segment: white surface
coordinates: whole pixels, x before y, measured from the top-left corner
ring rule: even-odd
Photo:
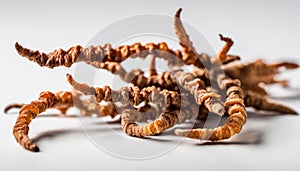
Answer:
[[[52,70],[41,68],[29,61],[21,58],[14,49],[14,43],[18,41],[28,47],[48,52],[58,48],[67,48],[76,44],[85,45],[100,30],[111,23],[122,18],[139,14],[152,13],[171,15],[181,6],[184,10],[182,14],[183,19],[199,30],[209,41],[216,51],[223,45],[218,39],[217,34],[221,33],[233,37],[235,44],[230,53],[240,55],[245,62],[262,57],[267,58],[269,62],[282,59],[292,59],[296,62],[300,62],[298,57],[300,53],[299,45],[300,15],[298,8],[300,4],[296,1],[276,1],[226,2],[171,2],[149,1],[140,3],[136,2],[132,4],[117,2],[105,4],[109,1],[81,2],[72,1],[68,2],[52,1],[5,2],[1,1],[0,6],[0,48],[2,61],[0,65],[1,73],[1,95],[0,102],[2,111],[4,106],[12,102],[28,102],[36,98],[40,91],[47,90],[55,91],[62,90],[69,90],[70,87],[65,80],[65,73],[72,73],[74,69],[59,68]],[[196,170],[244,170],[263,169],[281,170],[285,169],[296,170],[300,167],[297,157],[300,151],[299,144],[300,118],[296,116],[264,117],[250,117],[241,135],[236,136],[232,144],[204,145],[196,145],[200,142],[187,140],[170,151],[158,157],[146,160],[128,160],[111,155],[101,150],[87,138],[80,126],[80,122],[75,118],[40,117],[33,121],[30,132],[31,137],[36,139],[41,151],[40,153],[32,153],[25,150],[16,143],[12,135],[12,128],[17,115],[6,115],[0,114],[0,170],[64,170],[68,169],[77,170],[98,170],[102,169],[121,170],[161,170],[167,168],[174,170],[184,170],[189,169]],[[104,124],[94,124],[98,119],[86,119],[90,130],[103,135],[104,143],[112,142],[112,147],[129,153],[133,150],[124,148],[126,144],[116,141],[122,133],[119,129],[116,134]],[[142,149],[142,146],[149,151],[172,146],[176,140],[162,141],[141,140],[129,138],[135,144],[137,149]],[[300,71],[298,70],[283,75],[290,79],[293,87],[300,87],[299,75]],[[293,106],[300,113],[299,98],[283,100],[286,105]],[[285,91],[280,90],[273,93],[280,95]],[[168,134],[162,137],[168,140]],[[141,150],[141,154],[145,153]]]

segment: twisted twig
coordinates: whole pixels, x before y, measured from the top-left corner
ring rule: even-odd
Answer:
[[[193,130],[177,129],[175,130],[175,134],[181,136],[187,136],[187,137],[191,138],[215,141],[218,140],[227,139],[240,132],[243,126],[246,122],[247,115],[246,112],[244,104],[242,91],[240,88],[239,81],[235,80],[226,80],[227,92],[227,98],[225,104],[225,106],[229,109],[227,110],[228,116],[228,122],[223,126],[218,127],[214,129],[191,129]]]

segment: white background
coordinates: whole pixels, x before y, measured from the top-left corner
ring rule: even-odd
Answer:
[[[46,90],[56,91],[71,90],[65,79],[65,74],[74,72],[74,67],[68,69],[64,68],[53,69],[43,68],[20,57],[14,49],[14,43],[18,41],[27,47],[48,52],[58,48],[67,48],[76,44],[86,45],[94,35],[107,25],[125,17],[148,13],[154,13],[172,16],[179,7],[183,8],[182,18],[193,26],[205,36],[216,52],[222,45],[217,36],[220,32],[231,37],[236,42],[230,53],[240,55],[244,61],[250,61],[263,57],[269,62],[283,60],[291,60],[300,64],[299,54],[300,22],[299,1],[231,1],[227,2],[219,1],[188,1],[184,2],[176,1],[163,2],[152,0],[143,2],[137,1],[127,2],[119,1],[63,1],[16,1],[0,2],[0,46],[1,58],[0,67],[1,71],[0,110],[12,102],[29,102],[37,98],[39,92]],[[68,169],[79,170],[121,169],[126,170],[148,170],[172,168],[172,170],[196,169],[207,170],[242,170],[265,169],[280,170],[284,169],[295,170],[300,166],[297,158],[300,154],[299,143],[300,120],[298,116],[266,117],[255,116],[250,118],[243,132],[235,138],[231,144],[199,145],[197,141],[185,141],[174,149],[165,154],[158,157],[146,160],[126,160],[109,154],[101,150],[87,138],[80,126],[80,122],[75,118],[39,117],[32,123],[31,137],[35,138],[41,149],[41,153],[32,153],[25,150],[16,143],[12,135],[12,128],[16,118],[17,114],[5,115],[0,112],[0,170],[64,170]],[[299,78],[300,71],[296,70],[283,75],[291,81],[291,86],[298,91],[276,90],[272,95],[279,96],[287,94],[297,96],[299,92],[300,83]],[[150,145],[144,141],[130,139],[133,143],[142,142],[135,147],[143,152],[143,147],[151,151],[154,147],[168,146],[168,142],[154,142]],[[300,112],[299,97],[292,99],[283,99],[284,103]],[[105,142],[112,141],[118,150],[132,150],[122,148],[122,141],[116,142],[113,136]],[[99,124],[99,135],[107,126]],[[98,129],[94,124],[91,129]],[[201,50],[201,46],[196,48]]]

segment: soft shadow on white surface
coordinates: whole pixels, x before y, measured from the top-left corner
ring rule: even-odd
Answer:
[[[25,168],[32,168],[32,166],[24,163],[35,161],[37,167],[41,166],[46,167],[50,170],[61,164],[65,163],[64,168],[71,168],[73,162],[82,167],[93,169],[101,167],[110,168],[118,168],[120,167],[107,162],[111,160],[123,164],[130,163],[138,167],[147,166],[150,171],[152,164],[159,164],[161,160],[168,161],[170,158],[174,161],[180,161],[186,165],[193,165],[193,158],[203,161],[202,166],[208,168],[216,160],[222,160],[222,165],[230,163],[242,168],[246,164],[242,162],[237,164],[233,160],[240,160],[252,163],[264,168],[271,168],[273,161],[279,159],[279,156],[284,156],[277,165],[281,166],[288,162],[299,153],[298,148],[295,148],[300,140],[299,136],[294,135],[300,128],[300,118],[297,116],[284,116],[258,113],[254,112],[249,112],[249,118],[242,132],[229,140],[214,143],[181,138],[174,136],[173,129],[168,130],[161,135],[143,139],[136,138],[127,136],[122,130],[119,123],[113,123],[107,124],[97,118],[85,118],[87,131],[91,134],[97,135],[104,145],[110,145],[111,149],[123,155],[127,152],[132,155],[139,156],[146,156],[153,153],[155,147],[166,153],[164,153],[153,158],[143,160],[127,159],[113,155],[100,149],[85,135],[80,126],[78,119],[71,114],[70,117],[62,117],[58,115],[49,113],[41,115],[35,119],[31,125],[30,135],[35,142],[39,145],[41,152],[37,153],[28,152],[15,142],[10,131],[16,118],[16,114],[4,115],[0,115],[1,121],[12,124],[0,124],[1,132],[1,137],[7,137],[0,147],[2,151],[12,151],[7,155],[0,155],[0,160],[9,159],[13,159],[19,163],[23,163]],[[17,168],[9,162],[4,164],[3,167],[12,169]],[[131,148],[125,148],[128,141],[135,145],[134,150]],[[176,126],[182,128],[187,126],[183,125]],[[167,150],[170,146],[175,148]],[[173,162],[167,162],[169,166]],[[98,160],[103,161],[97,164]],[[127,141],[122,141],[123,137]],[[47,159],[46,163],[42,162]],[[254,166],[249,167],[254,169]],[[131,153],[134,151],[138,153]]]
[[[86,125],[83,129],[83,127],[75,129],[68,129],[64,128],[47,131],[39,132],[36,136],[32,137],[33,142],[37,143],[37,144],[49,141],[49,140],[54,139],[63,138],[64,136],[71,135],[81,134],[84,132],[90,134],[96,134],[100,137],[104,137],[111,133],[111,139],[107,139],[103,138],[102,140],[107,142],[111,144],[114,136],[127,136],[123,131],[121,127],[119,119],[112,119],[112,121],[104,121],[100,118],[80,117],[78,119],[78,115],[70,114],[64,116],[59,114],[55,114],[47,113],[48,114],[43,114],[37,117],[35,122],[38,122],[39,119],[44,118],[42,119],[52,118],[52,120],[63,120],[68,119],[77,120],[81,122],[83,118]],[[267,126],[269,121],[270,122],[277,117],[284,117],[281,115],[276,113],[268,112],[259,112],[249,111],[248,116],[246,130],[230,139],[216,142],[189,140],[190,141],[195,141],[191,144],[200,145],[198,146],[207,145],[259,145],[263,143],[263,138],[264,134],[267,134],[266,130],[262,130],[260,126]],[[174,130],[178,128],[182,129],[186,129],[191,128],[191,124],[195,128],[203,128],[204,124],[207,126],[211,125],[204,121],[201,121],[194,124],[193,122],[188,123],[180,124],[156,136],[141,138],[131,137],[129,138],[132,143],[135,141],[139,141],[140,145],[135,148],[145,148],[143,147],[149,143],[142,144],[147,141],[170,143],[175,143],[178,145],[182,144],[186,144],[182,142],[178,143],[178,139],[181,137],[176,137]],[[225,116],[221,121],[220,125],[224,124],[227,120]],[[120,156],[121,158],[124,157],[126,160],[126,156]],[[213,117],[217,118],[220,116],[215,116]],[[213,122],[212,120],[207,122]],[[213,128],[211,127],[205,127],[208,128]]]
[[[179,7],[183,8],[183,19],[198,29],[204,34],[216,51],[224,44],[218,40],[217,34],[222,33],[233,38],[235,44],[230,53],[240,55],[243,61],[252,61],[258,58],[267,58],[269,62],[277,61],[281,59],[295,59],[292,61],[300,63],[299,56],[300,23],[299,14],[299,1],[188,1],[157,1],[153,0],[133,3],[116,1],[109,3],[102,1],[57,1],[14,1],[0,2],[0,27],[1,71],[1,111],[4,106],[12,102],[29,102],[37,97],[40,92],[45,90],[58,91],[71,89],[65,78],[65,73],[72,73],[74,68],[59,68],[51,70],[39,66],[20,57],[14,49],[14,43],[18,41],[26,46],[48,52],[58,48],[68,48],[73,45],[78,44],[84,45],[100,30],[109,24],[122,18],[138,14],[153,13],[172,15]],[[12,131],[17,115],[4,115],[0,112],[0,170],[6,171],[31,170],[29,171],[41,170],[48,171],[59,170],[63,171],[68,170],[76,171],[89,170],[141,170],[145,171],[164,170],[180,171],[185,170],[241,170],[245,171],[260,170],[299,170],[300,166],[299,158],[300,150],[300,116],[287,116],[263,117],[259,115],[255,117],[250,116],[242,132],[230,140],[237,143],[228,143],[204,144],[198,141],[186,139],[172,150],[159,157],[146,160],[126,160],[115,157],[101,150],[90,141],[81,129],[79,122],[76,118],[49,117],[37,117],[30,126],[30,135],[37,143],[41,150],[40,154],[26,151],[15,142]],[[140,142],[140,148],[148,148],[147,143],[155,144],[159,147],[172,144],[172,131],[167,132],[161,136],[150,139],[138,139],[126,136],[121,130],[115,130],[132,142]],[[102,135],[107,143],[120,134],[114,134],[110,137],[105,135],[110,135],[114,130],[91,119],[90,125],[92,133]],[[299,98],[292,93],[285,99],[277,99],[294,108],[300,113]],[[300,69],[292,73],[288,73],[293,87],[300,87],[299,77]],[[283,90],[278,90],[274,96],[287,95]],[[122,149],[122,142],[114,142],[124,151],[132,149]],[[201,44],[197,48],[201,50]]]

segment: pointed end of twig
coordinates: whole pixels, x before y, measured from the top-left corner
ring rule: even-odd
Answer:
[[[21,45],[17,42],[15,42],[15,47],[17,47]]]
[[[228,46],[232,46],[234,42],[233,41],[230,37],[225,37],[221,34],[219,34],[220,40],[226,42],[228,44],[230,45]]]
[[[224,41],[225,37],[221,34],[218,34],[220,39],[220,40]]]
[[[4,112],[6,115],[11,108],[10,107],[10,106],[6,106],[8,107],[5,107],[3,112]]]
[[[40,151],[39,147],[35,144],[31,142],[29,143],[31,144],[25,144],[25,146],[22,146],[27,150],[28,150],[32,152],[40,152]]]
[[[293,63],[286,63],[285,67],[288,69],[294,69],[299,68],[299,64]]]
[[[36,146],[31,150],[34,152],[40,152],[40,150],[38,146]]]
[[[66,75],[67,78],[72,77],[68,72]]]
[[[176,17],[180,18],[180,15],[182,11],[182,8],[179,8],[176,13],[175,16]]]
[[[289,113],[291,115],[296,115],[296,116],[300,114],[292,109],[291,110]]]
[[[68,83],[69,82],[72,86],[72,84],[74,81],[72,76],[68,73],[66,75]]]
[[[93,95],[97,94],[95,92],[95,88],[91,87],[88,85],[84,83],[80,83],[73,79],[73,78],[70,74],[66,74],[67,80],[72,87],[76,90],[79,90],[77,91],[81,92],[86,95]]]
[[[19,54],[23,49],[24,49],[17,41],[15,44],[15,48]]]
[[[74,86],[75,82],[76,83],[73,78],[72,75],[67,73],[66,75],[67,79],[67,81],[68,81],[70,85]]]
[[[7,114],[8,112],[9,111],[14,108],[21,108],[25,105],[23,104],[22,104],[15,103],[11,104],[5,107],[4,109],[4,113]]]

